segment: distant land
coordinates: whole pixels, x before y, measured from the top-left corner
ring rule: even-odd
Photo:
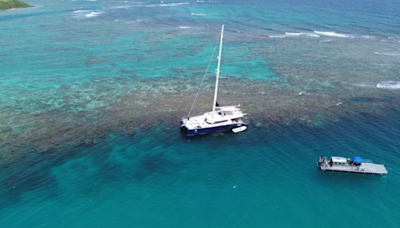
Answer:
[[[0,10],[5,10],[17,8],[21,8],[32,7],[32,6],[22,1],[16,0],[0,0]]]

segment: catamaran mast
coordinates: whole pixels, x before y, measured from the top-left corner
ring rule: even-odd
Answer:
[[[216,77],[215,92],[214,96],[213,109],[212,111],[214,112],[215,110],[217,99],[218,83],[219,79],[220,67],[221,58],[222,48],[223,35],[224,29],[224,25],[222,25],[220,41],[219,55],[218,58],[218,65],[216,71]]]

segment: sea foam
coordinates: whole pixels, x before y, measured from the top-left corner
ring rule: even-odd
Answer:
[[[398,42],[400,43],[400,39],[396,37],[388,37],[388,39],[393,41]]]
[[[400,56],[400,52],[375,52],[375,54],[379,55],[392,56]]]
[[[91,18],[96,17],[103,13],[104,12],[93,12],[93,11],[90,13],[85,15],[86,18]]]
[[[74,18],[79,19],[91,18],[99,16],[99,15],[105,13],[101,11],[100,11],[80,10],[77,10],[73,12],[73,16]]]
[[[354,36],[353,35],[349,35],[333,32],[326,32],[318,31],[314,31],[314,33],[326,36],[338,37],[345,38],[354,38]]]
[[[205,16],[210,14],[195,13],[191,12],[191,15],[194,16]]]
[[[398,81],[383,81],[379,83],[375,86],[378,88],[387,89],[400,89],[400,82]]]
[[[293,33],[285,32],[285,35],[288,36],[305,36],[316,37],[320,37],[319,35],[312,33]]]
[[[267,37],[274,38],[284,38],[288,36],[284,35],[270,35]]]

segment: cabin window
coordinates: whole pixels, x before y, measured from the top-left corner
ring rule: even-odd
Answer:
[[[226,122],[228,120],[224,120],[222,121],[218,121],[213,124],[216,124]]]
[[[211,122],[206,118],[205,121],[206,123],[211,124],[216,124],[225,122],[228,120],[217,121],[213,123]]]

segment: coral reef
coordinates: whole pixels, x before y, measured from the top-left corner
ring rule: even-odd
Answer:
[[[194,80],[169,77],[164,78],[142,79],[133,76],[125,78],[110,78],[94,79],[89,83],[69,85],[46,91],[32,92],[29,97],[19,98],[13,104],[3,107],[0,113],[0,119],[8,119],[0,125],[0,141],[2,145],[0,156],[2,163],[8,163],[30,152],[43,153],[66,146],[73,146],[83,144],[95,144],[111,132],[120,133],[132,133],[139,129],[143,129],[161,125],[168,127],[174,127],[179,135],[179,120],[186,115],[191,105],[198,82]],[[277,122],[285,122],[289,124],[294,121],[310,126],[317,127],[326,122],[339,121],[342,116],[365,114],[379,116],[384,115],[383,109],[387,108],[398,107],[400,100],[393,91],[389,90],[362,88],[355,91],[352,86],[345,84],[337,84],[334,89],[302,91],[292,88],[282,89],[280,83],[262,80],[254,81],[247,81],[234,78],[229,78],[222,81],[219,96],[219,103],[227,105],[241,103],[243,109],[248,115],[246,119],[250,124],[259,127],[266,127]],[[194,113],[200,113],[211,110],[213,87],[213,79],[209,79],[203,89]]]

